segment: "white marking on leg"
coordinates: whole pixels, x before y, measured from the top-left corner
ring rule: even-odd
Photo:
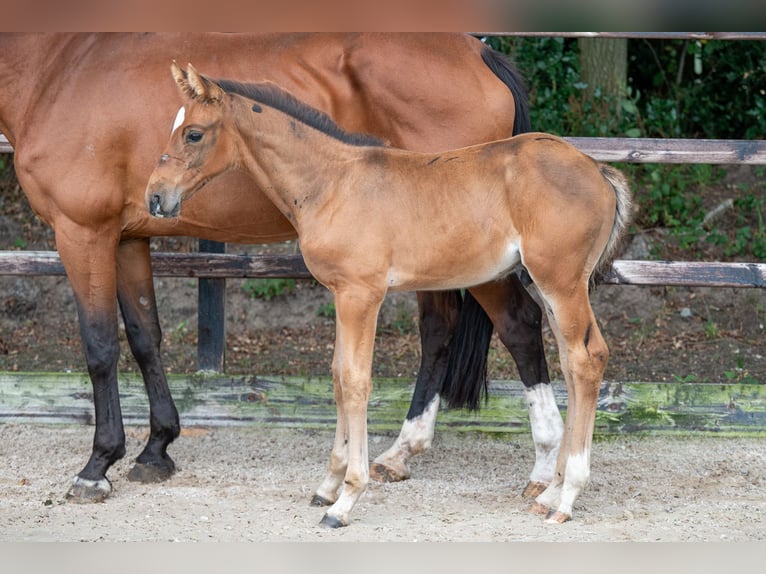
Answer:
[[[185,108],[183,105],[179,110],[175,118],[171,132],[171,136],[175,132],[178,127],[182,125],[185,119]]]
[[[560,502],[557,510],[571,516],[573,505],[576,499],[588,483],[590,476],[590,453],[589,449],[585,449],[582,453],[574,455],[570,455],[567,460],[564,482],[561,491]]]
[[[77,475],[73,477],[72,485],[67,495],[68,498],[74,496],[74,492],[78,489],[89,490],[95,492],[101,493],[101,497],[95,496],[88,497],[94,499],[105,499],[112,492],[112,486],[108,479],[104,478],[96,481],[82,478]]]
[[[440,399],[436,394],[421,414],[413,419],[404,421],[399,435],[393,445],[386,451],[377,457],[374,462],[392,469],[399,473],[405,478],[409,477],[408,460],[413,456],[429,449],[432,443],[436,418],[438,412]]]
[[[555,468],[564,429],[562,418],[558,409],[551,384],[540,383],[530,388],[525,388],[524,392],[529,414],[532,437],[535,445],[536,459],[529,480],[535,482],[551,483],[555,474]]]

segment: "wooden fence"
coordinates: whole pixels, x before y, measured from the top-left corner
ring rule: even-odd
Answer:
[[[200,240],[200,253],[156,253],[152,255],[155,276],[199,278],[199,338],[198,357],[200,370],[222,372],[224,363],[225,334],[224,319],[224,289],[226,278],[291,278],[306,279],[310,276],[299,255],[246,255],[225,253],[225,245]],[[599,161],[640,163],[766,164],[766,140],[721,140],[622,138],[566,138],[577,147]],[[650,261],[616,260],[605,278],[607,284],[621,285],[761,288],[766,287],[766,263],[718,262]],[[57,253],[44,251],[0,251],[0,275],[63,275],[64,270]],[[475,33],[479,35],[505,35],[532,36],[662,38],[748,40],[765,40],[766,33],[721,33],[701,32],[673,33]],[[766,393],[760,388],[748,395],[755,406],[750,412],[758,415],[747,424],[755,423],[763,430],[766,413]],[[246,384],[244,388],[238,388],[247,403],[256,391]],[[12,147],[0,135],[0,153],[12,153]],[[393,425],[399,424],[402,409],[397,410]],[[196,388],[194,381],[185,381],[184,388]],[[229,380],[222,385],[230,389],[234,382]],[[0,418],[19,415],[0,413]]]

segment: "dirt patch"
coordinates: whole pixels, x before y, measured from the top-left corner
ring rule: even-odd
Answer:
[[[91,449],[92,429],[85,426],[0,425],[0,541],[533,541],[753,541],[766,539],[766,457],[759,439],[669,438],[622,437],[594,444],[591,483],[574,505],[575,520],[559,526],[545,525],[539,516],[527,513],[528,502],[520,496],[533,461],[533,447],[528,435],[493,438],[474,434],[438,433],[433,449],[413,461],[413,479],[395,484],[372,483],[353,511],[351,527],[331,532],[318,526],[323,510],[307,504],[325,472],[332,440],[332,431],[310,432],[284,429],[240,428],[188,429],[170,449],[180,469],[166,484],[144,485],[129,482],[124,478],[145,437],[143,428],[129,428],[128,456],[109,471],[115,493],[101,505],[79,505],[62,503],[75,460],[84,460]],[[372,435],[371,454],[376,455],[390,444],[392,436]]]

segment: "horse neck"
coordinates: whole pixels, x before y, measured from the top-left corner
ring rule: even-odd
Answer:
[[[42,97],[52,89],[51,78],[56,73],[65,79],[67,70],[57,56],[80,37],[75,34],[52,34],[2,33],[0,37],[0,110],[0,129],[15,147],[16,134],[22,130],[25,121],[36,100]]]
[[[262,114],[246,110],[244,117],[250,119],[237,121],[244,148],[240,151],[244,165],[259,187],[293,224],[298,228],[301,218],[308,215],[303,206],[309,204],[317,208],[322,204],[322,196],[325,191],[337,191],[332,181],[344,174],[356,160],[364,156],[368,148],[347,144],[306,125],[286,114],[264,106]]]

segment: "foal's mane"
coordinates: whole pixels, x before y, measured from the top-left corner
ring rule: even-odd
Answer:
[[[245,83],[224,79],[216,79],[215,81],[225,92],[238,94],[270,107],[274,108],[323,133],[350,145],[361,146],[385,146],[384,142],[380,139],[367,134],[346,132],[325,113],[308,105],[274,83]]]

